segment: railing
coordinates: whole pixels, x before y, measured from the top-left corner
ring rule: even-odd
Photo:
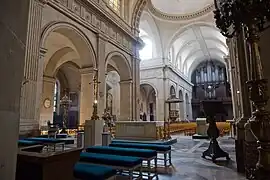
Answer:
[[[173,134],[178,134],[182,133],[186,136],[191,136],[197,133],[196,132],[197,125],[195,122],[187,123],[189,122],[184,123],[180,122],[178,123],[171,123],[170,126],[170,133]],[[231,129],[230,127],[230,123],[224,122],[216,122],[217,126],[220,131],[220,136],[222,136],[229,133]],[[67,129],[67,133],[70,135],[75,136],[77,135],[77,132],[84,131],[84,127],[85,126],[81,125],[76,129]],[[159,137],[163,137],[164,131],[163,127],[159,128],[158,127],[157,134]],[[115,133],[115,127],[114,127],[109,128],[109,129],[112,135],[113,137]],[[46,134],[49,132],[47,131],[41,131],[41,134]]]
[[[196,134],[197,123],[173,123],[171,124],[170,125],[170,129],[172,134],[183,133],[184,133],[185,136],[191,136],[195,134]],[[220,132],[220,136],[222,136],[229,133],[231,129],[230,128],[230,124],[226,122],[216,122],[218,128]]]

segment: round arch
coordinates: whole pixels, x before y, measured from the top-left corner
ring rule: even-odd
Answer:
[[[157,105],[157,97],[155,88],[149,84],[145,83],[141,83],[140,86],[140,115],[141,120],[147,120],[154,121],[155,118],[156,120],[156,115],[157,109],[156,111]],[[146,119],[143,118],[143,114],[147,115],[146,116]]]
[[[107,72],[108,65],[109,65],[118,72],[121,81],[130,80],[132,79],[131,67],[130,63],[129,63],[127,58],[120,52],[116,51],[112,51],[106,56],[105,61],[105,69]]]
[[[131,25],[134,32],[135,34],[137,30],[138,31],[139,31],[139,27],[140,21],[141,16],[144,9],[147,4],[147,0],[138,0],[136,3],[132,14]]]
[[[148,85],[152,87],[154,90],[156,94],[156,97],[158,97],[158,90],[154,84],[148,81],[141,81],[140,84],[140,86],[144,85]]]
[[[140,83],[140,87],[145,86],[143,85],[150,86],[152,89],[153,87],[153,90],[157,98],[157,92],[156,88],[152,85],[148,83]]]
[[[176,90],[174,86],[172,85],[171,84],[169,93],[170,97],[172,97],[176,96]]]
[[[85,34],[79,29],[73,25],[69,23],[65,22],[51,22],[43,28],[41,37],[40,46],[41,48],[45,48],[46,50],[46,43],[48,39],[48,38],[53,32],[58,33],[69,39],[75,47],[75,51],[77,51],[80,56],[80,60],[75,60],[77,61],[80,68],[93,66],[95,69],[97,64],[96,61],[96,53],[91,42]],[[60,50],[63,56],[64,51],[66,51],[65,53],[71,52],[72,48],[65,48],[65,50]],[[51,61],[49,59],[48,65]],[[61,54],[57,54],[58,57]],[[55,64],[55,61],[51,63]]]
[[[182,100],[183,100],[183,92],[180,88],[179,93],[179,99]]]

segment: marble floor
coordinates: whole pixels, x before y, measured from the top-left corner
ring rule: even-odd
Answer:
[[[215,163],[210,160],[203,159],[201,156],[203,151],[207,149],[209,145],[209,140],[193,140],[191,136],[175,135],[171,138],[177,138],[178,142],[172,146],[172,160],[173,166],[167,169],[163,168],[159,169],[159,180],[245,180],[246,178],[242,175],[237,173],[236,167],[235,154],[235,145],[234,140],[227,136],[218,139],[220,147],[225,151],[229,153],[231,160],[228,162],[222,158]],[[122,176],[115,179],[119,180],[127,179]]]
[[[201,158],[202,152],[208,148],[209,142],[208,140],[194,140],[189,136],[175,136],[172,138],[177,138],[178,142],[173,145],[172,158],[173,167],[169,169],[166,173],[162,173],[159,177],[160,180],[243,180],[246,178],[242,175],[238,174],[236,170],[235,153],[235,149],[234,140],[226,137],[219,138],[219,144],[221,148],[225,151],[229,153],[231,160],[230,162],[227,162],[221,158],[217,163],[212,163],[212,161]]]

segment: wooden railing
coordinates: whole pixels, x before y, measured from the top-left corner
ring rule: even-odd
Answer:
[[[170,125],[170,129],[172,134],[177,133],[183,133],[187,136],[191,136],[195,134],[196,134],[196,127],[197,127],[196,123],[173,123],[171,124]],[[225,122],[216,122],[217,126],[217,127],[220,131],[220,135],[222,136],[230,132],[230,124]]]

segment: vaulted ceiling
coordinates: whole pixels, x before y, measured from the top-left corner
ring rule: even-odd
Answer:
[[[224,56],[228,56],[228,48],[226,44],[226,39],[215,26],[215,22],[212,11],[213,5],[213,0],[151,0],[151,2],[145,10],[141,18],[140,28],[147,33],[153,43],[153,59],[166,58],[171,58],[171,63],[177,67],[180,71],[188,77],[191,77],[191,74],[198,64],[204,61],[211,60],[216,60],[224,63]],[[161,13],[168,14],[168,16],[159,16],[151,10],[152,6]],[[169,17],[179,17],[181,18],[176,18],[172,21]],[[212,7],[206,11],[205,11],[206,7]],[[197,12],[204,12],[201,14]],[[184,17],[190,17],[188,18],[182,18]]]

